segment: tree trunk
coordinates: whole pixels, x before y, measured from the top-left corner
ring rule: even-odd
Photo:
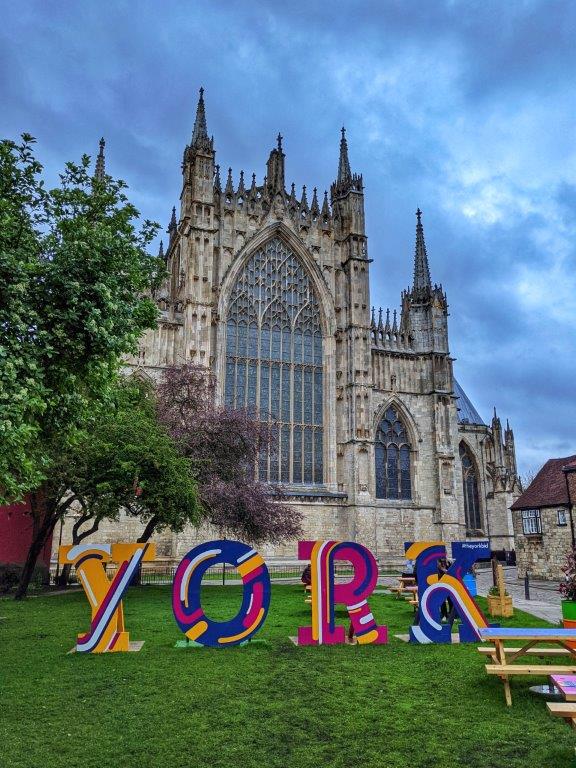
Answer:
[[[62,568],[60,572],[56,583],[60,587],[64,587],[68,586],[69,582],[70,575],[72,567],[68,562]]]
[[[86,538],[97,531],[99,526],[100,521],[96,519],[92,525],[87,529],[85,531],[79,532],[79,528],[88,520],[93,516],[88,513],[84,513],[74,524],[72,530],[72,544],[77,545]],[[58,586],[65,587],[67,586],[69,581],[72,565],[66,563],[63,567],[58,579]]]
[[[157,516],[152,516],[146,525],[145,529],[141,535],[137,540],[138,543],[144,543],[148,542],[156,527],[157,523]]]
[[[138,543],[144,543],[148,542],[156,527],[157,523],[157,516],[153,515],[147,523],[143,532],[137,540]],[[141,574],[142,564],[140,563],[137,571],[134,575],[132,582],[133,586],[141,586],[142,580],[142,572]]]
[[[34,518],[33,537],[14,597],[15,600],[21,600],[26,597],[29,585],[39,556],[44,546],[58,519],[57,506],[44,499],[40,500],[37,494],[32,494],[30,499],[32,514]],[[39,506],[44,506],[41,511]]]

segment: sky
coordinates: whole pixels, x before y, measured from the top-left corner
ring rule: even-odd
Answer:
[[[399,307],[401,290],[411,283],[417,206],[421,207],[433,281],[443,284],[450,307],[450,345],[456,376],[486,422],[494,408],[514,428],[520,474],[537,470],[546,459],[576,453],[576,45],[576,4],[570,0],[365,0],[354,2],[133,1],[129,2],[54,0],[0,1],[0,137],[16,139],[23,131],[34,135],[48,181],[54,184],[66,161],[97,152],[99,136],[105,136],[107,172],[126,181],[141,215],[167,226],[172,206],[179,204],[181,152],[190,140],[199,87],[204,86],[208,125],[221,167],[261,179],[278,131],[284,136],[287,181],[324,191],[336,176],[341,125],[346,126],[352,170],[364,175],[372,303],[377,307]]]

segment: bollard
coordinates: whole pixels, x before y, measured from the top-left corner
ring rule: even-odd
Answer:
[[[530,590],[529,575],[527,571],[524,578],[524,586],[525,598],[526,600],[530,600]]]

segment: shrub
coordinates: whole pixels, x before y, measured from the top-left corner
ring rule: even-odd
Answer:
[[[565,574],[564,581],[559,584],[559,592],[564,600],[576,601],[576,546],[566,553],[565,564],[562,568],[562,570]]]
[[[15,589],[19,582],[23,566],[22,564],[12,563],[0,563],[0,594],[7,594]],[[37,564],[34,570],[31,582],[37,589],[45,584],[49,583],[49,577],[48,570],[45,565]]]
[[[500,595],[499,587],[497,586],[491,586],[488,593],[490,596],[494,596],[499,597]],[[509,596],[509,594],[505,589],[504,592],[504,596]]]

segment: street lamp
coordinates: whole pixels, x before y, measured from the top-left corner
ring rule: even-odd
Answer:
[[[576,547],[576,542],[573,515],[573,501],[572,501],[570,484],[568,476],[571,474],[576,473],[576,461],[573,461],[561,469],[564,474],[567,493],[570,522],[572,544],[572,548]]]

